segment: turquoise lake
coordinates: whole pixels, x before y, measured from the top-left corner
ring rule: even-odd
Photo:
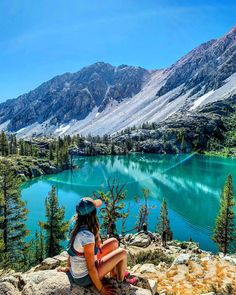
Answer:
[[[148,203],[150,209],[149,224],[149,230],[155,229],[163,196],[167,200],[171,225],[175,239],[186,240],[190,238],[199,243],[202,249],[216,251],[216,247],[211,238],[215,220],[219,207],[220,194],[226,178],[228,174],[232,174],[236,188],[236,159],[222,158],[199,155],[167,155],[145,154],[134,154],[125,156],[111,156],[79,157],[74,160],[79,168],[73,171],[65,171],[59,174],[43,176],[27,182],[22,187],[22,198],[27,201],[27,206],[30,211],[27,225],[33,235],[38,226],[38,221],[44,220],[45,212],[44,203],[47,195],[53,184],[57,188],[60,205],[64,205],[66,210],[66,217],[68,221],[75,212],[75,207],[80,197],[87,196],[99,190],[106,190],[109,177],[119,179],[120,184],[126,184],[127,197],[125,201],[126,205],[130,204],[131,212],[126,224],[127,231],[133,228],[140,204],[134,201],[134,196],[141,196],[142,188],[147,188],[150,192]]]

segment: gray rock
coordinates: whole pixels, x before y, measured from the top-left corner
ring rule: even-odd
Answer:
[[[129,240],[128,244],[132,246],[143,247],[148,247],[151,243],[151,239],[147,234],[143,233],[138,233],[138,234],[131,236],[133,237]]]
[[[0,280],[0,295],[18,295],[22,294],[14,287],[14,285],[9,282],[6,281],[2,282]]]
[[[132,269],[132,272],[135,273],[141,268],[141,264],[139,264],[135,265]]]
[[[54,256],[53,259],[58,260],[60,262],[66,262],[68,260],[68,256],[60,255],[56,255],[58,256]]]
[[[60,261],[59,259],[49,258],[45,258],[47,259],[43,260],[41,264],[36,267],[35,271],[42,270],[49,270],[54,269],[60,265]]]
[[[141,266],[140,271],[141,274],[146,273],[157,273],[157,271],[154,265],[155,264],[147,263],[145,264],[144,264]]]
[[[152,293],[152,295],[155,295],[157,292],[157,281],[150,279],[148,279],[149,286]]]
[[[180,254],[175,260],[173,263],[174,264],[187,264],[190,259],[191,255],[187,254]]]
[[[227,254],[224,258],[223,256],[223,259],[235,265],[236,265],[236,257],[228,255]]]
[[[100,294],[92,287],[90,288],[83,288],[76,285],[71,285],[67,275],[65,273],[59,272],[55,270],[45,270],[43,271],[33,272],[22,274],[19,280],[17,285],[13,282],[11,278],[6,277],[5,279],[0,281],[0,295],[79,295],[96,295]],[[129,295],[151,295],[151,291],[133,286],[129,286]]]

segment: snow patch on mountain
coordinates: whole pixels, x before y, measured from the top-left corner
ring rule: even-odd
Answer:
[[[191,106],[190,111],[195,109],[203,103],[210,95],[214,93],[214,91],[212,90],[202,96],[195,100],[192,107]]]
[[[0,125],[0,130],[4,130],[3,131],[7,130],[8,125],[10,122],[10,120],[9,120],[1,124]]]
[[[61,136],[72,126],[69,124],[63,124],[61,125],[54,131],[55,135]]]

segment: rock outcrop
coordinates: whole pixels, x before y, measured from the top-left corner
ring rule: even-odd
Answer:
[[[114,143],[122,142],[124,143],[131,140],[136,147],[136,151],[147,153],[167,153],[171,154],[182,153],[190,153],[194,151],[205,151],[210,148],[210,143],[214,142],[218,142],[219,146],[234,146],[230,139],[235,129],[234,125],[236,109],[236,95],[232,95],[225,100],[211,103],[199,108],[197,112],[193,112],[183,111],[173,115],[163,122],[156,124],[143,125],[143,126],[137,129],[130,130],[128,129],[119,134],[114,135]]]
[[[22,274],[13,274],[5,278],[0,281],[0,295],[97,295],[99,294],[93,287],[87,288],[80,287],[71,283],[66,273],[59,272],[56,270],[45,270],[43,271],[39,271]],[[132,286],[128,286],[128,291],[130,295],[150,295],[152,294],[150,290],[140,288]]]
[[[136,286],[132,286],[127,284],[122,285],[128,295],[165,295],[169,294],[182,295],[206,295],[229,294],[236,294],[236,255],[230,255],[225,256],[221,253],[215,255],[209,252],[201,250],[195,242],[188,242],[170,241],[164,249],[157,234],[153,234],[154,238],[149,245],[144,247],[131,246],[129,243],[133,235],[127,236],[122,242],[123,247],[127,247],[129,266],[129,272],[138,278],[138,282]],[[0,295],[94,295],[98,295],[97,291],[93,288],[82,288],[71,283],[67,274],[57,271],[55,268],[60,265],[66,263],[67,257],[66,251],[58,256],[45,259],[41,264],[24,273],[18,273],[12,272],[0,276]],[[135,234],[136,238],[145,240],[145,233]],[[119,295],[120,290],[117,285],[117,282],[113,280],[112,283],[116,288]]]

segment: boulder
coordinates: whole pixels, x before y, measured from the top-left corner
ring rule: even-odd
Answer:
[[[236,257],[234,256],[227,255],[223,257],[224,260],[229,262],[233,264],[234,265],[236,265]]]
[[[148,263],[144,264],[143,264],[140,269],[140,272],[141,274],[146,273],[155,273],[156,275],[157,271],[154,265],[155,264]]]
[[[0,281],[0,295],[21,295],[20,291],[17,290],[10,282],[6,281],[2,281],[1,283]]]
[[[149,286],[152,293],[154,295],[157,293],[157,281],[150,279],[148,279]]]
[[[59,259],[51,258],[46,258],[46,259],[42,261],[40,265],[36,266],[35,271],[40,270],[47,270],[54,269],[60,265],[60,261]]]
[[[46,270],[42,271],[32,272],[17,275],[14,280],[12,277],[6,277],[0,281],[0,295],[79,295],[98,295],[99,293],[93,287],[89,288],[83,288],[79,286],[72,284],[71,283],[68,277],[65,273],[54,270]],[[124,286],[129,289],[129,295],[152,295],[151,291],[149,290],[136,287],[129,285]]]
[[[124,236],[124,240],[125,242],[129,242],[133,236],[132,234],[127,234]]]
[[[141,269],[141,264],[137,264],[132,268],[132,272],[135,273],[138,271],[139,271],[140,267]]]
[[[132,236],[132,237],[128,242],[129,245],[132,246],[143,247],[143,248],[147,247],[151,244],[151,240],[150,236],[144,233],[139,233],[137,234]]]
[[[65,263],[68,259],[68,253],[65,251],[60,254],[53,257],[53,259],[58,260],[63,263],[64,261]]]
[[[181,264],[187,264],[191,256],[192,255],[186,254],[180,254],[175,260],[173,263],[174,264],[178,264],[176,265]]]

